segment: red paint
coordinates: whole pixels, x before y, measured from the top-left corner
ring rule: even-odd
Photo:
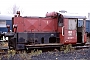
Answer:
[[[23,18],[24,20],[24,31],[26,32],[35,31],[39,31],[39,27],[40,29],[39,24],[39,19],[37,18]]]
[[[52,12],[48,13],[47,11],[46,16],[47,17],[56,17],[57,16],[57,12]]]
[[[34,31],[38,32],[36,31],[43,32],[55,32],[57,29],[57,18],[49,18],[51,17],[43,18],[38,18],[40,17],[36,18],[30,17],[29,18],[21,17],[14,17],[13,22],[13,24],[17,24],[18,28],[17,26],[17,32],[29,32]]]
[[[22,17],[14,17],[13,20],[13,25],[17,25],[17,32],[24,32],[24,22]]]
[[[59,33],[60,37],[59,35],[60,39],[60,43],[64,44],[64,36],[62,36],[62,27],[58,27],[58,31],[60,34]]]
[[[40,26],[41,31],[46,32],[44,31],[51,32],[55,32],[56,29],[54,28],[57,27],[54,22],[56,19],[55,17],[55,19],[51,18],[42,18],[41,20],[40,18],[41,28]]]
[[[68,44],[69,43],[75,44],[77,41],[76,30],[69,30],[68,27],[69,27],[68,23],[69,19],[64,19],[64,41],[63,39],[64,44]],[[68,36],[69,33],[67,32],[72,31],[72,36]]]
[[[87,41],[87,34],[84,34],[84,43],[88,42]]]
[[[86,29],[85,31],[86,27],[86,20],[84,18],[84,23],[85,21],[84,26],[84,34],[85,32],[84,37],[84,43],[88,42],[87,41],[87,33],[85,33]]]
[[[16,24],[17,26],[17,32],[59,32],[60,34],[59,35],[60,39],[60,43],[65,44],[69,44],[70,43],[74,44],[77,43],[77,39],[76,32],[78,31],[74,30],[70,30],[68,29],[69,25],[68,24],[69,18],[65,18],[63,19],[64,21],[64,25],[60,27],[59,25],[58,27],[58,22],[57,13],[55,12],[50,12],[52,13],[48,13],[47,12],[46,17],[39,17],[41,18],[37,17],[25,17],[15,16],[13,19],[13,25]],[[72,36],[68,36],[68,31],[72,31]],[[64,27],[63,30],[64,28],[63,33],[64,31],[64,36],[62,36],[62,27]],[[86,35],[84,35],[84,39],[86,43]]]

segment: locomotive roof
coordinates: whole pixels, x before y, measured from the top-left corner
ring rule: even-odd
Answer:
[[[21,17],[28,18],[45,18],[45,17],[33,16],[23,16]]]
[[[84,16],[76,14],[64,14],[66,13],[62,14],[64,17],[65,18],[75,18],[82,19],[86,19],[86,16]],[[46,18],[44,17],[33,16],[23,16],[25,19],[25,17],[28,18]]]
[[[82,19],[86,19],[86,16],[78,14],[73,14],[63,13],[59,13],[62,14],[64,18],[75,18]]]

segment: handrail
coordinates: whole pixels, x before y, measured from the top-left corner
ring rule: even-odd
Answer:
[[[64,36],[64,25],[62,28],[62,36]]]

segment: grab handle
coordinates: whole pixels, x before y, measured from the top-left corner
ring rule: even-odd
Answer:
[[[62,28],[62,36],[64,36],[64,25]]]

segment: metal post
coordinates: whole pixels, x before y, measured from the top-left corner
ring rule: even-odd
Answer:
[[[9,33],[10,31],[10,25],[7,25],[8,31]]]
[[[82,43],[85,43],[84,39],[85,33],[85,20],[87,19],[83,19],[83,27],[82,31],[83,29],[82,33],[83,31],[82,36]]]

